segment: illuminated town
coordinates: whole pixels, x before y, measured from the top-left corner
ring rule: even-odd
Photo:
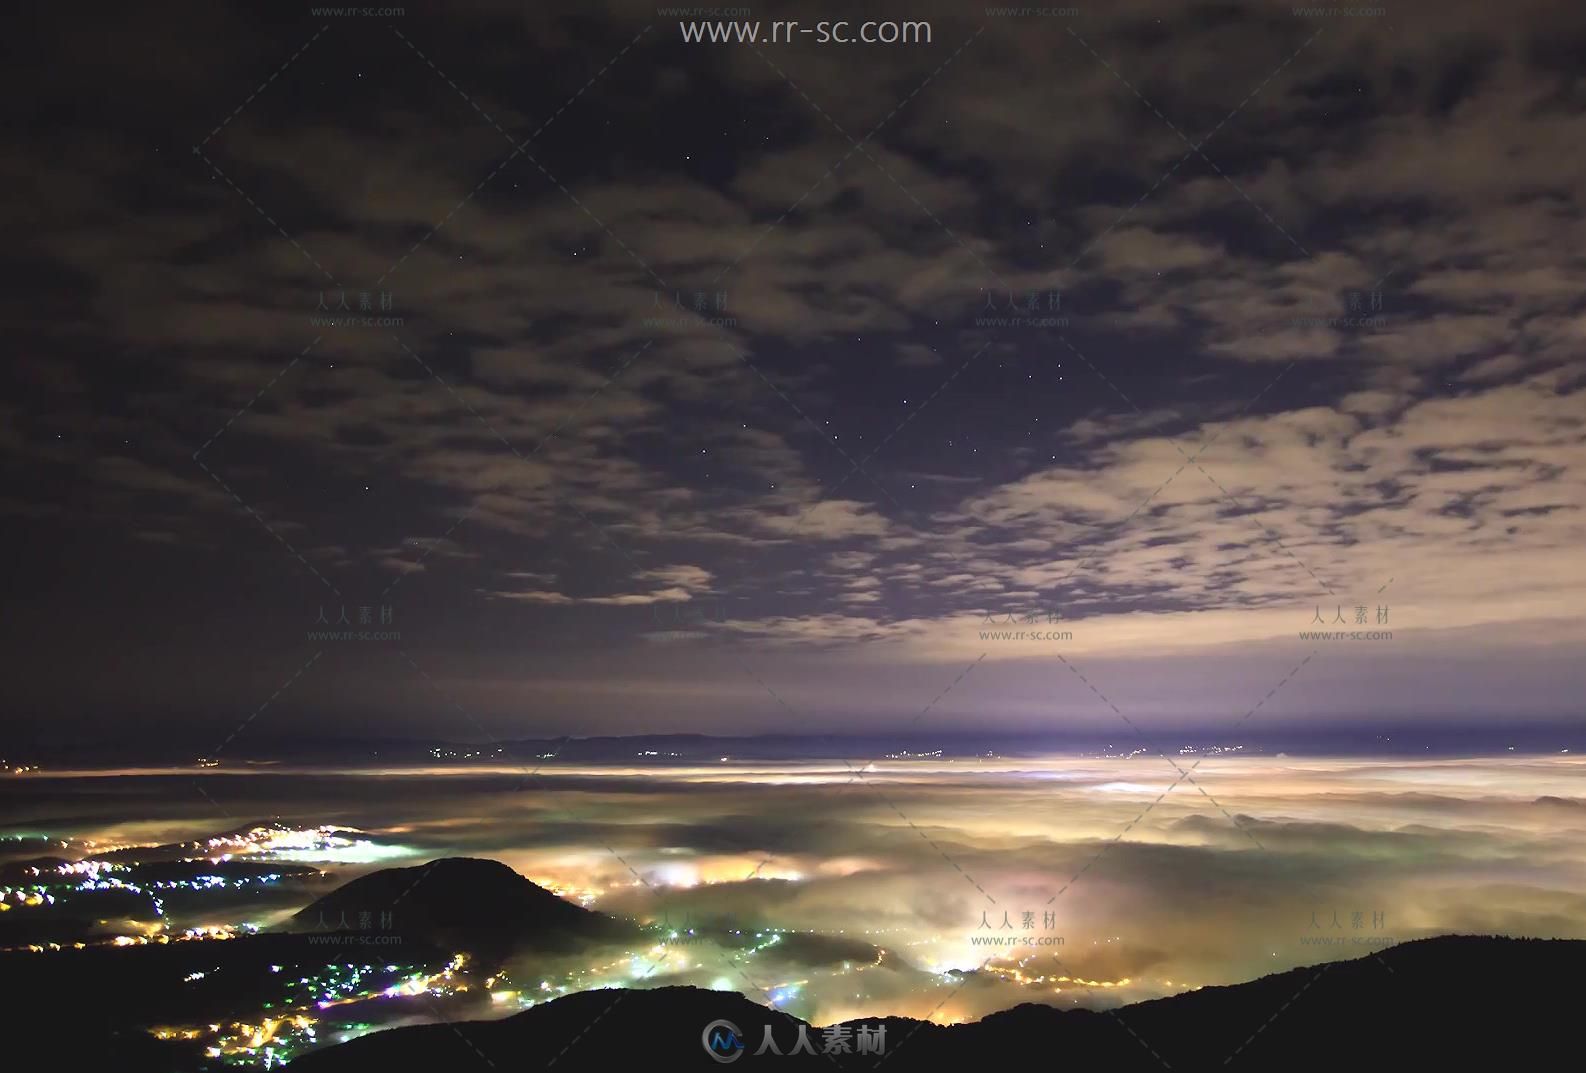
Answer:
[[[575,991],[685,983],[716,990],[745,992],[770,1005],[807,1017],[838,996],[855,1010],[883,1008],[885,994],[871,994],[866,975],[878,971],[906,976],[921,993],[955,994],[965,985],[966,970],[929,966],[945,937],[891,929],[859,929],[858,948],[870,953],[784,975],[776,958],[789,941],[821,939],[818,930],[794,928],[708,928],[670,925],[663,917],[635,923],[635,942],[606,948],[593,959],[548,959],[533,976],[520,977],[516,965],[482,965],[465,952],[417,962],[406,957],[372,958],[345,960],[333,953],[320,963],[276,961],[249,971],[245,961],[186,972],[179,982],[188,991],[252,971],[226,1015],[186,1021],[164,1020],[144,1026],[152,1040],[200,1050],[202,1059],[228,1067],[278,1068],[305,1052],[413,1019],[500,1018]],[[412,856],[410,849],[354,828],[329,824],[303,827],[273,823],[173,844],[109,844],[60,838],[46,843],[55,850],[80,857],[6,865],[7,882],[0,884],[0,911],[8,917],[71,910],[100,924],[91,935],[14,944],[5,953],[49,956],[69,952],[249,940],[278,935],[290,912],[333,883],[335,870]],[[743,879],[676,864],[657,867],[648,880],[576,886],[536,872],[538,884],[559,897],[584,907],[650,890],[686,892]],[[1085,979],[1029,968],[1034,954],[1016,960],[994,956],[967,974],[1058,997],[1068,989],[1110,989],[1130,982]],[[250,904],[261,894],[278,898],[281,908],[243,919],[225,917],[226,905]],[[767,867],[756,883],[797,884],[804,878],[795,868]],[[894,962],[892,947],[919,953],[922,968]],[[946,1025],[963,1019],[950,1008],[934,1008],[930,1019]]]

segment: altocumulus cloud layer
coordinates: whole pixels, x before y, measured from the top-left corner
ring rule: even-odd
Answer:
[[[20,703],[58,726],[200,728],[218,740],[285,681],[292,687],[239,736],[312,727],[353,734],[702,730],[904,725],[1062,725],[1237,717],[1283,681],[1262,720],[1578,715],[1585,595],[1580,192],[1586,185],[1577,12],[1524,4],[1394,5],[1373,18],[1307,17],[1265,4],[1168,11],[1128,4],[1070,19],[1011,19],[940,8],[928,44],[887,49],[683,45],[674,22],[635,5],[564,16],[491,3],[401,20],[330,20],[212,11],[27,27],[33,102],[6,161],[14,334],[0,434],[19,595],[6,643],[26,656]],[[306,632],[342,607],[389,607],[402,644],[317,645]],[[1316,647],[1299,633],[1357,609],[1393,638]],[[985,618],[1060,617],[1062,641],[987,639]],[[328,324],[345,292],[355,315],[366,292],[378,324]]]

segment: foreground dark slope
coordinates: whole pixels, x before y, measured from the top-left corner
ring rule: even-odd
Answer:
[[[1282,973],[1235,986],[1211,988],[1102,1013],[1027,1004],[971,1024],[947,1027],[896,1018],[887,1020],[885,1068],[920,1070],[1063,1067],[1091,1070],[1476,1068],[1480,1062],[1499,1068],[1539,1068],[1545,1056],[1574,1054],[1578,1043],[1579,982],[1586,968],[1586,942],[1451,936],[1408,943],[1360,959]],[[699,1041],[705,1025],[719,1017],[735,1022],[749,1046],[738,1062],[814,1068],[872,1068],[874,1055],[754,1055],[767,1024],[785,1052],[796,1038],[798,1021],[737,996],[686,987],[645,991],[610,990],[571,995],[502,1021],[427,1026],[386,1031],[304,1057],[291,1066],[302,1073],[428,1073],[477,1068],[583,1070],[718,1068]],[[819,1049],[821,1034],[812,1028],[810,1037]]]
[[[491,962],[522,948],[553,949],[575,948],[586,940],[629,937],[635,929],[613,918],[566,901],[529,881],[501,862],[474,858],[443,858],[415,867],[383,869],[353,880],[295,914],[293,924],[298,930],[311,931],[328,923],[333,929],[347,920],[349,926],[366,916],[378,923],[389,914],[392,930],[443,949],[462,950]]]

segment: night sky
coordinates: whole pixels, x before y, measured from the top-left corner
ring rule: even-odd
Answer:
[[[8,350],[0,393],[8,742],[161,740],[234,756],[274,734],[491,738],[596,734],[1165,729],[1578,724],[1586,663],[1586,313],[1586,9],[1560,4],[1395,4],[1377,16],[1297,15],[1280,4],[1105,5],[1073,17],[1005,17],[965,4],[874,15],[931,20],[929,44],[689,44],[655,7],[473,3],[371,18],[214,6],[23,15],[14,28],[6,235]],[[761,20],[843,17],[818,5],[753,11]],[[1065,639],[990,637],[1006,629],[1067,632]],[[1363,636],[1321,643],[1300,635],[1328,628]]]

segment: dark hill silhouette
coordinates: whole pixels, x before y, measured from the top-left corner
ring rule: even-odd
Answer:
[[[291,918],[296,930],[377,930],[397,934],[440,948],[467,952],[494,960],[521,949],[559,950],[575,948],[590,940],[623,937],[632,933],[629,926],[609,916],[567,902],[496,861],[470,858],[444,858],[416,867],[382,869],[352,881],[310,904]]]
[[[1586,942],[1452,936],[1406,943],[1366,956],[1101,1012],[1025,1004],[970,1024],[949,1027],[899,1018],[886,1018],[886,1069],[910,1070],[1066,1068],[1081,1070],[1321,1069],[1534,1068],[1548,1056],[1574,1053],[1576,993],[1586,965]],[[643,991],[613,990],[576,993],[501,1021],[410,1027],[381,1032],[299,1058],[293,1073],[431,1073],[492,1065],[499,1069],[611,1070],[636,1068],[713,1069],[719,1066],[700,1043],[705,1026],[720,1017],[736,1023],[747,1046],[740,1060],[773,1068],[873,1068],[875,1055],[754,1055],[768,1024],[781,1050],[790,1051],[801,1022],[735,994],[674,987]],[[810,1040],[820,1049],[821,1030],[809,1029]]]

